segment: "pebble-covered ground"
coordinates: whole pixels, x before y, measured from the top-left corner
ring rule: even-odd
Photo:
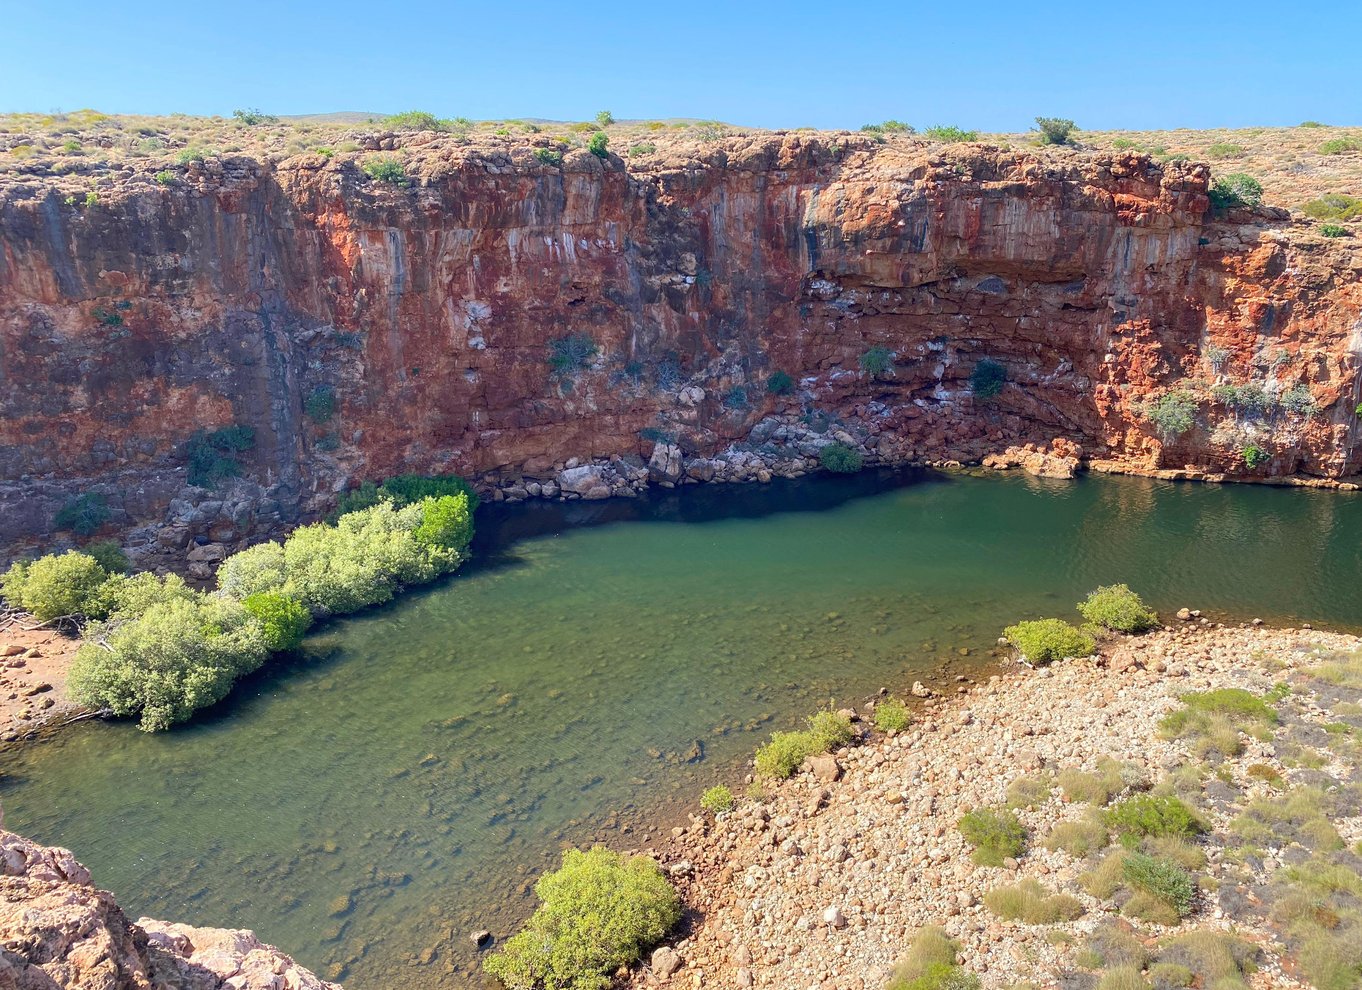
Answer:
[[[632,976],[637,985],[862,989],[884,987],[915,930],[937,924],[960,943],[959,961],[987,987],[1142,988],[1320,985],[1324,966],[1362,975],[1362,940],[1349,935],[1362,916],[1362,788],[1355,776],[1362,731],[1362,639],[1306,629],[1224,628],[1193,617],[1174,628],[1106,643],[1100,656],[1034,671],[1018,666],[959,697],[928,699],[907,730],[889,738],[862,723],[863,742],[833,753],[837,766],[810,767],[718,818],[696,815],[658,856],[681,889],[689,913],[680,936]],[[1181,798],[1210,830],[1189,842],[1155,837],[1130,845],[1186,866],[1194,891],[1188,916],[1173,927],[1130,915],[1150,912],[1120,865],[1128,853],[1107,833],[1085,857],[1045,846],[1056,824],[1102,820],[1125,800],[1144,794]],[[976,865],[956,823],[971,809],[1010,804],[1028,834],[1024,851],[997,867]],[[1060,913],[1078,917],[1049,925],[1003,920],[984,901],[990,891],[1029,879],[1074,899]],[[1191,721],[1180,739],[1159,724],[1186,693],[1242,688],[1263,701],[1274,722],[1212,707]],[[1115,783],[1111,795],[1082,793],[1104,778]],[[1322,676],[1310,672],[1338,657]]]

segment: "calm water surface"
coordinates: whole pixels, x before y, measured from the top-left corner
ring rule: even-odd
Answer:
[[[679,823],[704,783],[741,778],[737,763],[768,733],[832,698],[855,703],[885,684],[899,690],[945,662],[984,663],[1003,624],[1047,613],[1073,618],[1072,603],[1097,584],[1126,580],[1165,612],[1185,604],[1228,615],[1362,628],[1362,498],[1344,494],[1096,477],[1066,483],[1007,476],[978,478],[924,474],[811,479],[762,487],[707,486],[645,500],[479,510],[478,562],[439,586],[408,595],[391,607],[324,627],[298,656],[241,685],[229,701],[193,724],[153,737],[127,724],[87,723],[0,754],[6,825],[42,841],[71,846],[129,912],[198,924],[247,927],[353,990],[477,986],[467,932],[482,926],[506,933],[530,908],[524,886],[568,844],[607,835],[616,846],[642,845],[650,823]]]

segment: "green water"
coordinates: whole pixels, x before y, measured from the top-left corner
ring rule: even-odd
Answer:
[[[1097,583],[1125,580],[1165,612],[1186,605],[1229,615],[1362,628],[1362,498],[1343,494],[1101,478],[1065,482],[920,474],[689,489],[657,499],[481,511],[477,565],[378,612],[329,625],[308,641],[303,655],[241,685],[230,701],[192,725],[151,737],[126,724],[86,723],[0,755],[7,826],[45,842],[70,846],[130,912],[199,924],[248,927],[351,989],[478,986],[467,933],[483,926],[505,934],[529,907],[524,885],[568,843],[604,837],[619,847],[641,846],[647,830],[682,822],[701,786],[714,778],[740,781],[738,763],[768,731],[830,699],[856,703],[883,685],[901,689],[946,662],[985,663],[1001,626],[1022,616],[1072,613],[1072,603]]]

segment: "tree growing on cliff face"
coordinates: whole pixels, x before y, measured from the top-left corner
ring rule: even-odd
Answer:
[[[1035,120],[1040,133],[1040,140],[1041,144],[1064,145],[1071,143],[1072,133],[1076,128],[1074,121],[1067,119],[1043,117],[1037,116]]]
[[[970,386],[975,398],[982,400],[991,400],[1000,394],[1007,380],[1006,369],[1001,363],[985,358],[977,363],[970,376]]]
[[[1196,398],[1186,390],[1177,390],[1166,394],[1147,406],[1144,411],[1146,418],[1154,428],[1161,441],[1168,443],[1189,431],[1194,424],[1198,405]]]
[[[1216,179],[1208,193],[1212,209],[1222,210],[1237,206],[1256,206],[1261,204],[1263,191],[1261,183],[1253,177],[1244,173],[1235,173]]]

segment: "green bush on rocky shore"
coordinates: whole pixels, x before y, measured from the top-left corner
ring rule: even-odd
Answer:
[[[456,569],[466,558],[471,537],[473,496],[461,478],[403,476],[387,480],[374,505],[342,515],[335,523],[301,527],[281,543],[267,542],[230,556],[219,570],[217,592],[197,592],[175,575],[113,573],[92,556],[73,551],[15,564],[0,579],[4,597],[44,621],[68,617],[86,620],[84,641],[72,664],[69,686],[74,701],[121,716],[141,715],[141,729],[161,730],[224,698],[237,678],[260,667],[272,653],[296,648],[314,619],[351,612],[391,599],[402,587],[425,583]]]
[[[562,868],[542,875],[533,888],[541,903],[522,930],[485,961],[484,968],[511,990],[603,990],[610,985],[612,972],[639,959],[644,950],[658,943],[681,918],[680,898],[655,861],[643,856],[628,857],[598,846],[588,851],[565,850]]]
[[[787,779],[796,772],[808,757],[823,753],[852,741],[856,737],[849,718],[828,708],[809,718],[809,728],[802,731],[773,732],[769,742],[759,747],[755,756],[755,767],[760,776],[775,779]]]

